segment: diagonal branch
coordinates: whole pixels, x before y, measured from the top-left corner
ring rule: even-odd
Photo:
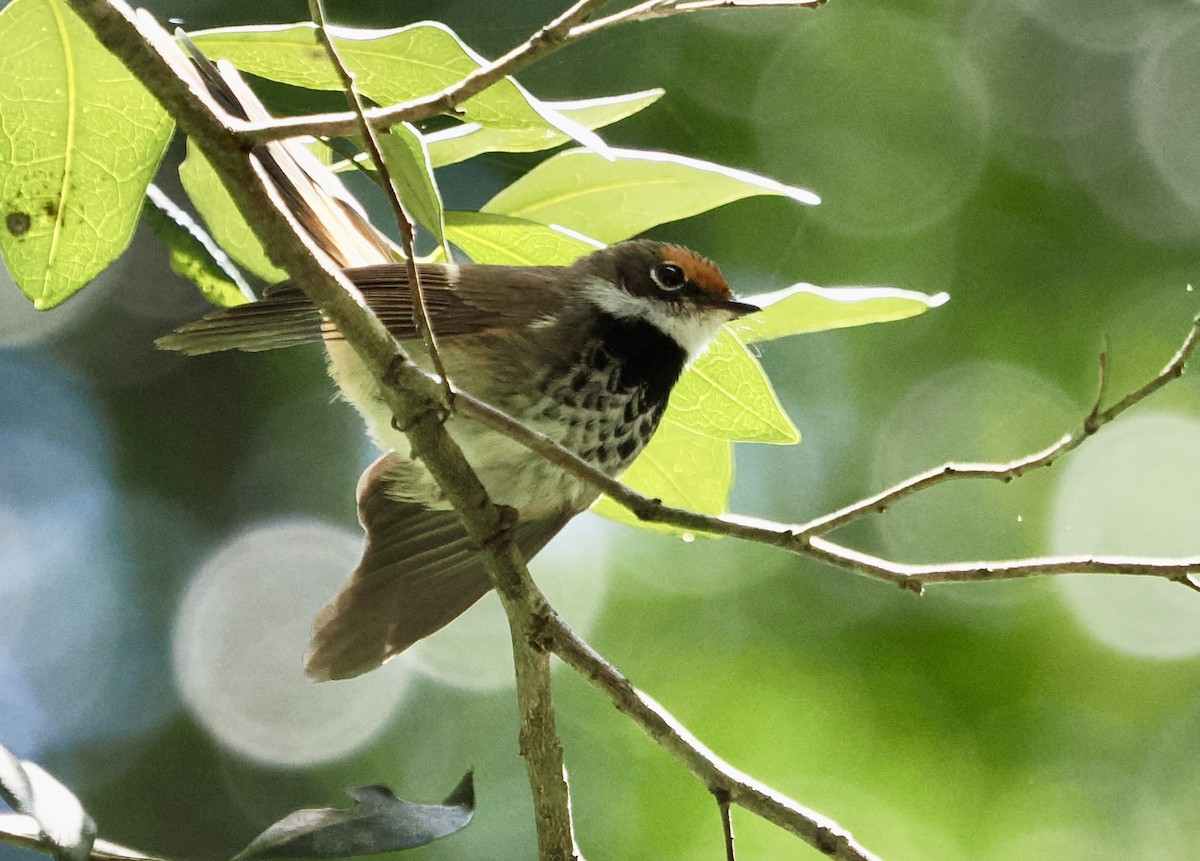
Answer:
[[[571,859],[578,855],[574,837],[569,790],[553,705],[549,653],[538,644],[534,618],[522,610],[528,605],[506,598],[503,602],[509,620],[513,647],[517,695],[520,712],[520,749],[527,766],[534,807],[540,858]],[[310,13],[317,27],[318,38],[336,69],[358,121],[359,130],[391,207],[401,235],[411,289],[414,295],[414,316],[448,400],[452,393],[450,380],[440,355],[428,313],[415,259],[413,225],[392,181],[375,130],[364,116],[365,107],[351,74],[343,62],[327,28],[323,0],[309,0]]]
[[[232,139],[220,116],[173,39],[147,13],[137,15],[119,0],[70,0],[71,6],[101,41],[173,113],[181,129],[198,145],[220,175],[229,193],[255,230],[274,263],[284,269],[340,331],[370,372],[383,381],[382,396],[408,437],[414,452],[426,465],[461,518],[469,536],[482,547],[483,559],[500,595],[519,617],[521,631],[534,630],[538,620],[525,599],[524,584],[530,580],[519,552],[507,542],[495,540],[502,523],[500,513],[443,425],[440,384],[414,365],[363,302],[360,294],[292,216],[258,163]],[[572,842],[561,855],[547,857],[576,858]],[[549,664],[543,651],[529,660]],[[570,841],[569,819],[565,832]]]
[[[686,530],[739,538],[801,554],[868,576],[919,590],[923,584],[1016,578],[1065,573],[1121,574],[1160,577],[1198,589],[1189,576],[1200,571],[1200,558],[1149,560],[1145,558],[1106,556],[1050,557],[1022,560],[965,562],[951,565],[904,565],[864,554],[823,538],[826,534],[928,488],[957,479],[984,478],[1008,482],[1038,468],[1046,467],[1084,442],[1098,430],[1182,375],[1200,339],[1200,316],[1196,317],[1178,351],[1157,375],[1107,408],[1100,408],[1105,386],[1101,385],[1097,401],[1078,430],[1042,450],[1008,463],[949,463],[914,476],[894,486],[840,510],[805,523],[787,524],[733,515],[708,515],[663,505],[606,476],[552,440],[465,393],[455,391],[454,402],[460,412],[521,443],[606,495],[641,519]]]
[[[317,36],[342,82],[343,87],[356,119],[357,132],[361,135],[374,166],[381,186],[392,209],[394,218],[400,233],[410,288],[413,294],[414,317],[417,329],[425,343],[433,367],[442,379],[447,400],[451,395],[450,382],[438,349],[436,337],[429,316],[415,258],[415,240],[413,223],[398,194],[383,156],[376,131],[367,120],[365,114],[366,107],[356,86],[353,75],[345,65],[333,40],[328,33],[322,0],[309,0],[310,13],[317,28]]]
[[[833,821],[801,805],[731,766],[710,750],[658,703],[635,687],[613,666],[584,641],[552,611],[545,620],[546,633],[556,654],[584,678],[605,693],[616,708],[632,720],[656,743],[671,755],[721,799],[725,799],[793,834],[831,859],[838,861],[879,861],[878,857],[857,843],[850,834]]]
[[[367,110],[363,115],[374,128],[383,129],[402,122],[415,122],[439,115],[453,113],[459,105],[498,82],[556,51],[596,32],[627,22],[647,20],[673,14],[709,10],[743,8],[816,8],[826,0],[706,0],[664,4],[660,2],[645,3],[592,21],[591,15],[607,4],[608,0],[578,0],[571,7],[536,32],[526,41],[490,63],[482,66],[442,91],[397,105]],[[237,133],[246,143],[259,144],[274,140],[307,135],[321,137],[359,134],[357,115],[353,113],[328,113],[276,119],[268,123],[245,123],[237,126]]]

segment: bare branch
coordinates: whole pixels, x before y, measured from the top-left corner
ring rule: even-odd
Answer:
[[[563,13],[539,30],[525,42],[494,61],[482,66],[454,84],[436,93],[398,105],[365,111],[366,120],[375,128],[384,129],[401,122],[414,122],[434,116],[453,112],[459,104],[574,40],[570,34],[572,29],[609,0],[579,0]],[[255,143],[303,135],[332,136],[358,133],[357,116],[339,113],[286,118],[264,124],[243,126],[239,131],[244,138]]]
[[[825,0],[647,0],[631,7],[573,28],[570,33],[572,40],[584,37],[598,31],[621,24],[646,21],[687,13],[724,10],[778,8],[815,8],[824,4]]]
[[[636,688],[612,665],[575,634],[554,612],[546,617],[546,634],[554,653],[583,677],[606,694],[617,709],[631,719],[651,738],[715,793],[722,792],[729,801],[793,834],[835,861],[880,861],[877,857],[856,842],[851,835],[831,820],[801,805],[731,766],[706,747],[657,702]]]
[[[365,117],[365,105],[355,83],[353,74],[346,67],[334,42],[328,33],[322,0],[309,0],[310,15],[316,25],[317,35],[339,77],[356,118],[357,130],[361,134],[398,227],[405,256],[410,289],[413,294],[414,320],[424,342],[434,368],[441,378],[447,403],[451,396],[450,382],[439,352],[436,338],[429,316],[415,259],[413,223],[398,194],[383,156],[376,131]]]
[[[536,641],[535,623],[523,602],[502,591],[503,603],[508,614],[512,639],[520,717],[519,746],[527,767],[534,806],[540,858],[568,860],[577,857],[562,746],[557,731],[553,704],[549,654]],[[376,133],[364,116],[365,107],[354,83],[354,78],[342,61],[335,44],[328,34],[323,0],[309,0],[310,13],[317,26],[318,37],[336,69],[357,118],[360,131],[400,230],[414,302],[414,316],[444,387],[448,405],[452,394],[451,383],[440,356],[426,306],[415,261],[413,225],[392,181]]]
[[[730,800],[728,793],[721,788],[712,792],[717,803],[722,825],[726,855],[726,861],[736,861],[736,857]]]
[[[1026,560],[966,562],[950,565],[904,565],[864,554],[820,537],[870,513],[882,513],[891,505],[918,492],[949,481],[970,478],[985,478],[1008,482],[1032,470],[1047,467],[1110,422],[1181,375],[1200,338],[1200,316],[1196,317],[1181,347],[1158,375],[1107,409],[1093,408],[1079,430],[1028,456],[1006,463],[948,463],[917,475],[840,510],[802,524],[787,524],[733,515],[714,516],[666,506],[631,489],[594,468],[556,442],[462,392],[456,392],[453,400],[463,415],[469,415],[526,446],[614,500],[641,519],[692,531],[739,538],[810,556],[858,573],[919,590],[923,584],[1016,578],[1067,573],[1124,574],[1159,577],[1196,588],[1189,575],[1200,572],[1200,558],[1150,560],[1143,558],[1106,556],[1050,557]]]
[[[1096,403],[1078,430],[1061,438],[1044,449],[1008,463],[948,463],[912,477],[886,490],[804,525],[799,531],[809,535],[825,534],[870,513],[883,511],[892,504],[919,491],[948,481],[966,478],[988,478],[1008,482],[1032,470],[1051,466],[1063,455],[1073,450],[1105,425],[1173,380],[1181,376],[1200,336],[1200,316],[1196,316],[1180,348],[1159,374],[1109,408],[1100,409],[1107,383],[1107,357],[1101,360],[1101,380]]]
[[[894,562],[843,546],[822,537],[812,536],[808,542],[807,554],[837,566],[918,591],[925,585],[936,583],[993,581],[1027,578],[1032,576],[1086,573],[1157,577],[1172,580],[1200,592],[1191,575],[1200,573],[1200,556],[1162,561],[1132,556],[1089,556],[1035,557],[1014,560],[969,562],[945,564],[906,564]]]
[[[589,17],[605,5],[609,0],[579,0],[563,13],[504,55],[472,72],[461,80],[439,92],[400,104],[364,111],[365,118],[375,128],[384,129],[401,122],[415,122],[439,115],[453,113],[459,105],[503,79],[518,72],[554,52],[594,33],[620,24],[677,14],[722,9],[775,7],[784,8],[815,8],[826,0],[699,0],[695,2],[645,3],[589,22]],[[259,144],[274,140],[307,135],[322,137],[358,133],[358,118],[352,113],[333,113],[276,119],[268,123],[238,124],[237,133],[246,143]]]

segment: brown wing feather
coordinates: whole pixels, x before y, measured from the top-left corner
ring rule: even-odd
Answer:
[[[368,536],[361,563],[336,598],[320,612],[314,624],[314,635],[305,670],[316,680],[349,678],[367,672],[452,621],[492,588],[477,547],[466,534],[455,511],[429,509],[417,503],[399,502],[387,495],[390,469],[399,461],[393,453],[380,457],[365,473],[359,485],[359,515]],[[567,511],[555,517],[518,523],[513,539],[525,558],[532,558],[571,518]]]
[[[556,267],[445,266],[436,264],[422,264],[419,270],[426,306],[435,332],[442,337],[475,334],[492,329],[518,327],[559,309],[563,298]],[[156,340],[158,348],[196,355],[233,349],[252,352],[287,347],[340,336],[298,288],[286,281],[267,290],[261,301],[213,312]],[[392,334],[400,340],[416,339],[412,297],[404,264],[381,264],[347,270],[347,275],[362,292],[365,300]]]

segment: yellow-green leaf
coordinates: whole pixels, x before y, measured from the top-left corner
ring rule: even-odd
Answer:
[[[95,38],[62,0],[16,0],[0,11],[0,179],[0,251],[13,278],[38,309],[47,310],[65,301],[113,261],[127,246],[135,229],[147,186],[161,161],[174,124],[159,104]]]
[[[445,222],[441,196],[435,180],[427,151],[420,135],[410,124],[395,125],[388,133],[379,136],[380,149],[398,194],[406,207],[417,221],[433,234],[439,245],[445,245]]]
[[[549,158],[496,195],[481,211],[510,215],[549,225],[561,225],[608,243],[624,240],[658,224],[684,218],[747,197],[759,195],[784,196],[810,205],[820,202],[814,193],[753,174],[697,159],[661,152],[610,149],[611,160],[588,150],[574,149]]]
[[[392,30],[359,30],[342,27],[329,27],[344,63],[354,73],[356,86],[362,94],[380,105],[400,103],[436,93],[457,82],[487,62],[466,45],[451,29],[437,22],[423,22]],[[190,34],[197,45],[211,57],[225,59],[240,69],[263,78],[310,89],[338,90],[343,87],[322,47],[317,43],[315,25],[310,22],[292,25],[218,28]],[[605,145],[592,133],[533,97],[512,78],[505,78],[457,107],[464,120],[493,128],[519,130],[535,129],[552,136],[556,129],[592,148],[603,150]]]
[[[463,211],[450,211],[445,214],[447,239],[463,250],[474,262],[507,265],[566,265],[604,245],[537,223],[501,215]]]
[[[930,294],[885,287],[855,287],[825,288],[807,284],[797,284],[769,294],[747,297],[747,301],[759,306],[763,311],[736,320],[729,325],[744,342],[763,341],[785,336],[904,319],[944,304],[949,298],[946,293]]]
[[[724,328],[707,351],[686,371],[671,394],[667,416],[680,425],[700,434],[724,440],[785,444],[794,444],[800,441],[799,433],[783,410],[760,364],[729,329]]]
[[[572,138],[552,128],[505,129],[481,126],[477,123],[465,123],[425,136],[432,164],[436,167],[457,163],[487,152],[533,152],[552,148],[568,142]],[[596,129],[633,115],[657,101],[665,93],[660,88],[622,95],[575,101],[541,102],[543,107],[548,108],[588,129]]]
[[[262,245],[202,153],[189,140],[186,157],[179,167],[179,175],[184,188],[196,209],[204,219],[213,236],[224,250],[242,266],[267,282],[275,283],[287,279],[286,273],[271,263]]]

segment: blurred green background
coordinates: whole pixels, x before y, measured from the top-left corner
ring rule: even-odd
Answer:
[[[713,256],[743,295],[805,281],[826,285],[883,284],[952,296],[948,305],[905,322],[771,342],[761,356],[805,441],[796,448],[738,447],[734,510],[788,521],[819,515],[948,458],[1015,458],[1077,427],[1094,399],[1100,351],[1111,353],[1110,394],[1119,395],[1154,375],[1176,349],[1200,303],[1189,285],[1200,273],[1200,5],[1182,0],[832,0],[820,10],[715,13],[617,29],[559,53],[520,76],[538,97],[568,99],[665,86],[663,101],[603,134],[614,145],[664,149],[752,170],[817,191],[826,202],[815,209],[759,198],[653,232]],[[353,483],[371,454],[354,413],[335,401],[318,350],[186,360],[154,351],[153,338],[204,310],[193,289],[170,274],[163,250],[143,234],[118,264],[60,310],[38,316],[10,284],[0,284],[0,742],[51,770],[79,792],[106,837],[176,858],[225,858],[291,808],[345,803],[341,787],[382,781],[412,800],[439,800],[474,766],[479,812],[465,832],[410,854],[413,859],[533,858],[534,839],[500,611],[489,603],[379,673],[351,682],[309,687],[299,673],[309,620],[357,558]],[[933,588],[920,597],[797,558],[731,541],[685,543],[612,525],[586,515],[537,561],[538,580],[596,646],[731,763],[839,822],[885,860],[1192,859],[1200,849],[1200,597],[1164,583],[1088,577]],[[1012,484],[944,486],[839,534],[855,546],[907,562],[1056,553],[1200,554],[1200,388],[1186,376],[1055,467]],[[582,847],[589,858],[722,858],[720,823],[709,794],[576,677],[558,673],[558,703]],[[376,28],[438,18],[486,56],[498,56],[562,9],[562,2],[447,2],[331,2],[335,20]],[[448,206],[477,207],[538,157],[487,156],[441,173]],[[189,27],[301,19],[304,3],[151,2]],[[740,857],[812,859],[819,854],[749,815],[734,812]],[[0,846],[2,861],[28,855]]]

